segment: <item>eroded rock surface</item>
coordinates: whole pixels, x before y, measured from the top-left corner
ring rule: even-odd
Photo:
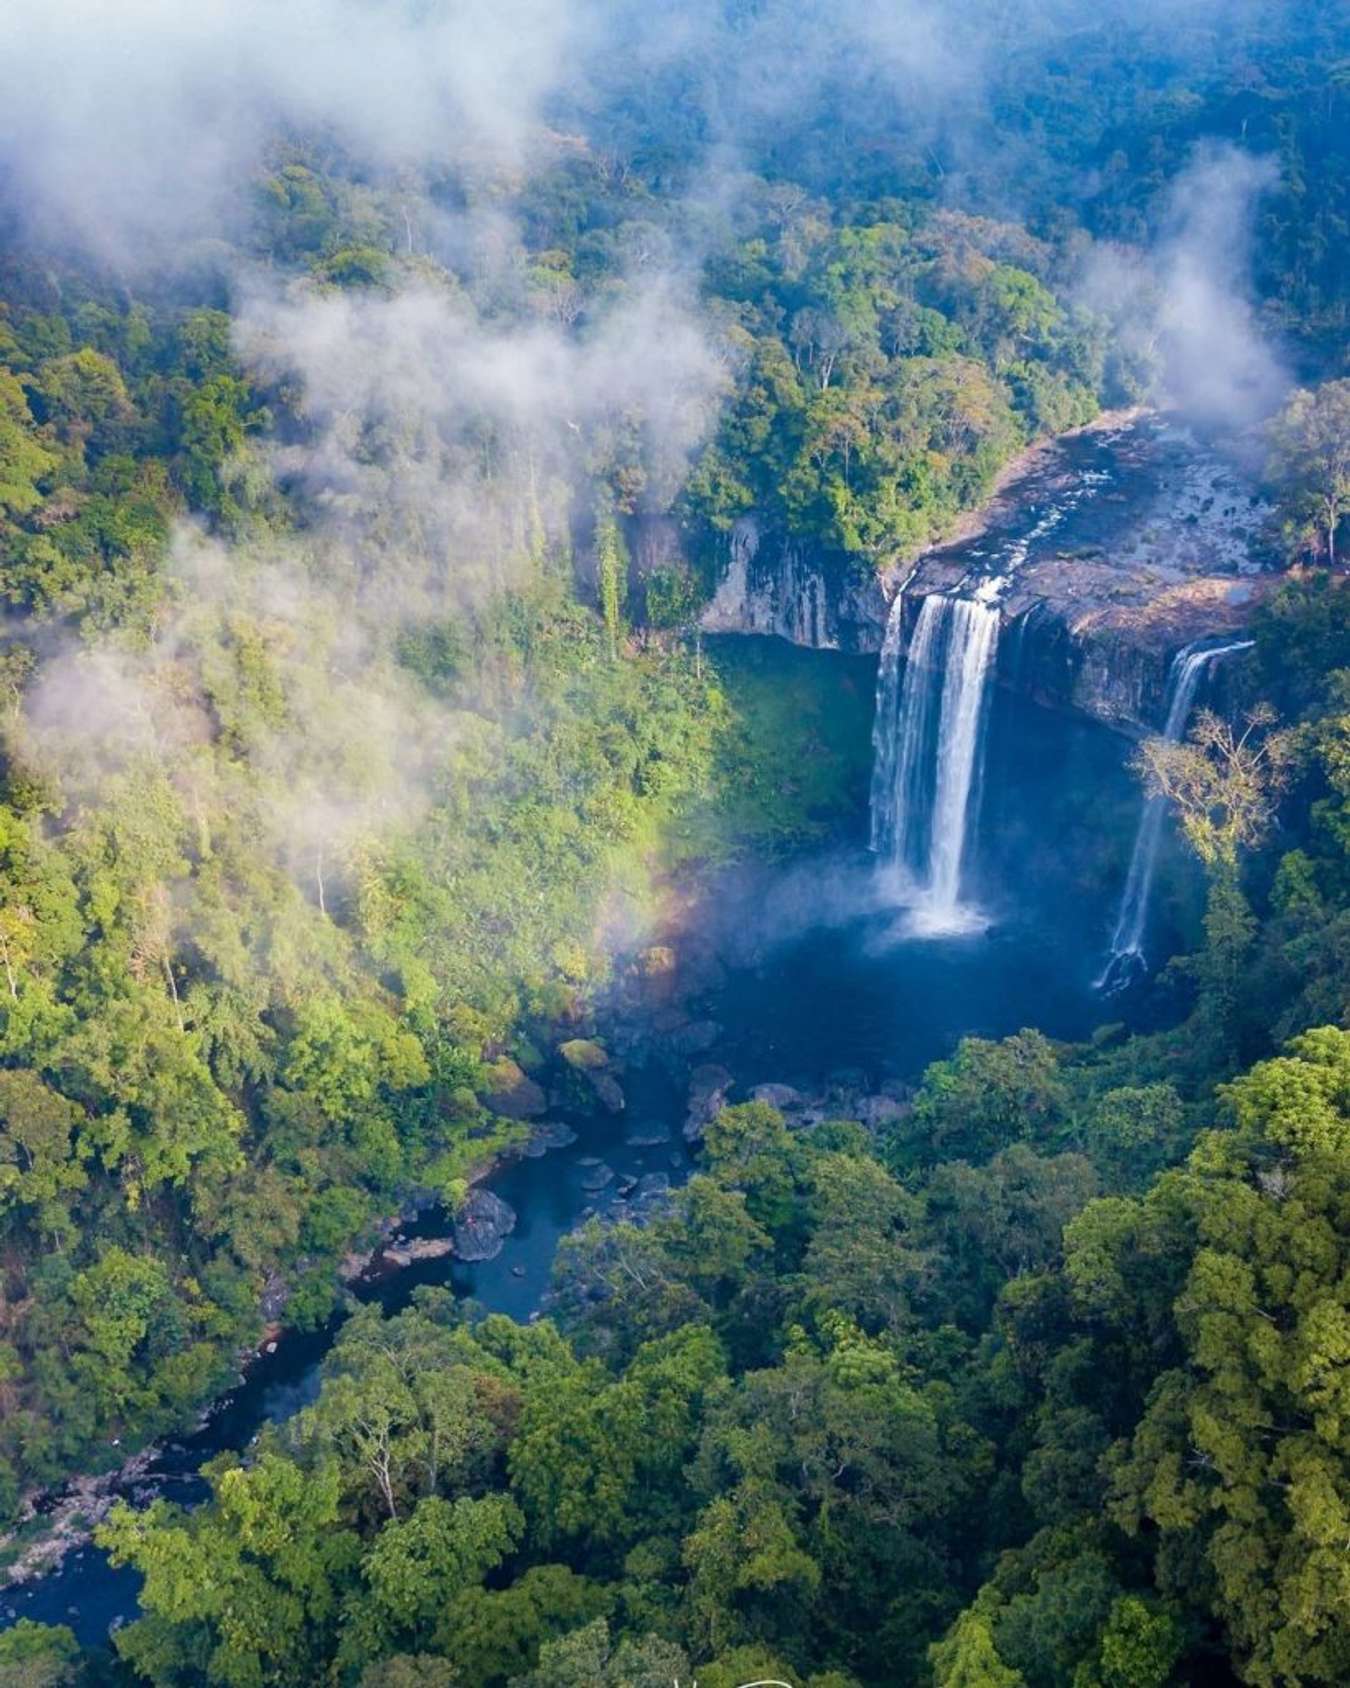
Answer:
[[[457,1214],[453,1228],[454,1251],[460,1259],[470,1262],[491,1260],[500,1253],[506,1236],[516,1227],[517,1215],[510,1205],[490,1190],[481,1187],[472,1190]]]
[[[862,583],[847,559],[767,537],[743,523],[729,536],[721,583],[702,620],[706,631],[775,634],[805,646],[879,651],[895,593],[903,587],[906,618],[916,617],[923,595],[985,586],[1002,608],[997,681],[1047,706],[1075,711],[1130,735],[1159,730],[1165,716],[1169,667],[1176,652],[1197,640],[1239,634],[1277,577],[1261,570],[1261,534],[1270,512],[1240,471],[1169,417],[1145,413],[1111,418],[1033,451],[958,536],[908,562],[898,558]]]

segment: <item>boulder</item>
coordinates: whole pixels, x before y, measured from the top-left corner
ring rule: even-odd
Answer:
[[[422,1261],[447,1257],[453,1254],[455,1249],[453,1238],[447,1237],[412,1238],[402,1246],[412,1261]]]
[[[714,1045],[722,1034],[723,1029],[715,1020],[690,1021],[670,1033],[668,1039],[669,1046],[678,1054],[691,1055],[703,1053]]]
[[[797,1108],[803,1105],[805,1099],[799,1091],[789,1085],[778,1083],[766,1083],[755,1086],[750,1093],[752,1100],[766,1104],[780,1110]]]
[[[695,1141],[701,1138],[707,1126],[725,1106],[727,1094],[734,1083],[734,1077],[728,1069],[712,1062],[695,1068],[690,1078],[688,1110],[684,1131],[685,1140]]]
[[[577,1038],[566,1041],[559,1045],[558,1053],[569,1066],[588,1073],[606,1067],[609,1063],[609,1057],[605,1049],[595,1041]]]
[[[854,1104],[853,1115],[862,1124],[872,1130],[877,1130],[886,1124],[904,1117],[911,1111],[911,1104],[901,1102],[885,1094],[863,1096]]]
[[[546,1096],[541,1086],[527,1076],[519,1065],[508,1057],[502,1056],[487,1069],[485,1102],[491,1110],[501,1116],[516,1119],[526,1119],[542,1114],[546,1107]]]
[[[550,1151],[567,1147],[577,1141],[577,1132],[568,1126],[557,1122],[539,1122],[532,1127],[529,1138],[521,1145],[521,1153],[530,1158],[540,1158]]]
[[[626,1106],[626,1099],[618,1082],[606,1071],[586,1070],[585,1076],[591,1085],[603,1107],[612,1114],[622,1112]]]
[[[473,1189],[455,1216],[453,1231],[453,1249],[460,1259],[471,1262],[491,1260],[500,1253],[506,1236],[514,1229],[518,1217],[510,1205],[491,1191],[483,1188]]]
[[[280,1319],[290,1299],[291,1288],[287,1280],[274,1271],[268,1277],[264,1285],[260,1299],[260,1313],[265,1323],[274,1323]],[[363,1265],[365,1257],[360,1257]],[[358,1275],[361,1268],[359,1265],[357,1269]]]

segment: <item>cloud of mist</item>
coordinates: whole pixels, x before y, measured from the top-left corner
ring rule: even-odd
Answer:
[[[115,781],[152,775],[169,780],[188,816],[229,811],[261,848],[308,889],[324,871],[338,885],[354,847],[416,825],[429,809],[468,718],[426,690],[399,667],[374,621],[357,616],[341,579],[308,572],[303,555],[283,541],[254,555],[228,551],[186,523],[176,531],[169,571],[173,603],[148,646],[63,644],[51,649],[26,697],[20,739],[25,757],[59,778],[63,803],[73,815],[87,806],[97,813]]]
[[[143,0],[16,0],[0,12],[0,166],[31,223],[44,232],[74,238],[125,264],[168,242],[225,232],[268,139],[291,127],[331,136],[371,164],[388,167],[479,154],[500,165],[518,161],[560,70],[576,52],[583,11],[558,0]]]
[[[1260,330],[1252,303],[1250,275],[1254,220],[1258,199],[1277,180],[1278,170],[1273,158],[1253,156],[1230,146],[1204,146],[1172,187],[1160,253],[1160,332],[1169,392],[1181,406],[1204,422],[1245,424],[1269,412],[1288,383],[1274,352]]]
[[[1275,407],[1290,381],[1278,354],[1258,322],[1252,294],[1251,269],[1254,223],[1260,198],[1277,180],[1276,162],[1229,145],[1202,144],[1170,187],[1157,242],[1147,251],[1101,244],[1088,253],[1079,289],[1082,303],[1114,320],[1122,343],[1140,367],[1155,370],[1156,398],[1203,425],[1240,430],[1260,420]]]
[[[398,663],[398,640],[407,628],[448,620],[464,625],[537,562],[527,551],[531,499],[555,548],[568,545],[585,479],[587,445],[605,425],[637,431],[656,500],[668,500],[714,415],[725,372],[691,305],[670,276],[640,276],[581,337],[550,323],[484,324],[453,286],[418,285],[398,295],[335,293],[301,283],[283,289],[256,278],[241,296],[234,330],[241,359],[261,379],[296,389],[302,442],[253,447],[272,473],[306,495],[305,529],[228,548],[184,522],[174,538],[168,602],[149,647],[51,648],[26,701],[27,753],[60,776],[68,802],[97,801],[108,779],[146,765],[166,769],[183,792],[196,792],[231,764],[209,752],[223,740],[251,773],[230,800],[247,805],[259,837],[294,878],[312,889],[323,861],[334,884],[352,847],[415,826],[437,801],[462,736],[497,730],[429,691]],[[270,706],[236,721],[242,663],[249,666],[242,693],[272,695]]]
[[[603,109],[626,112],[617,129],[641,146],[660,133],[678,102],[714,158],[725,158],[783,118],[801,117],[828,87],[855,86],[874,116],[909,125],[929,123],[979,86],[979,32],[964,27],[934,0],[899,0],[883,9],[865,0],[813,6],[774,0],[746,9],[711,0],[657,8],[638,0],[159,0],[19,0],[0,11],[0,187],[42,238],[72,240],[125,267],[161,260],[182,243],[234,230],[268,141],[291,132],[333,141],[376,171],[474,165],[487,175],[520,167],[554,124],[574,130]]]
[[[640,276],[578,337],[553,322],[483,322],[457,290],[418,284],[393,296],[254,288],[244,294],[236,315],[236,343],[245,364],[268,380],[299,380],[308,441],[273,453],[277,473],[307,490],[326,535],[358,546],[377,529],[402,528],[405,546],[421,556],[404,582],[424,595],[438,581],[462,601],[501,583],[501,567],[511,563],[511,529],[535,517],[556,530],[570,522],[566,491],[582,481],[596,430],[629,430],[651,502],[668,504],[713,420],[727,371],[694,305],[671,276],[658,272]]]

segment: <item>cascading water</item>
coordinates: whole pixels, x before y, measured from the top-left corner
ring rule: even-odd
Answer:
[[[1144,943],[1151,894],[1166,813],[1166,801],[1160,794],[1146,798],[1138,828],[1106,966],[1095,987],[1108,995],[1126,988],[1147,970]],[[1169,676],[1167,712],[1163,734],[1166,743],[1179,743],[1187,730],[1203,674],[1214,660],[1251,647],[1251,640],[1200,649],[1188,645],[1174,657]]]
[[[981,599],[933,594],[923,598],[906,658],[901,657],[903,605],[899,596],[892,608],[879,668],[871,804],[871,848],[897,872],[913,911],[914,930],[934,934],[960,930],[972,923],[960,900],[961,874],[972,817],[977,804],[988,691],[1000,620],[998,607]]]

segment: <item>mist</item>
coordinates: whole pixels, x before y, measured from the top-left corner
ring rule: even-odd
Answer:
[[[1081,303],[1113,323],[1123,349],[1150,381],[1154,400],[1207,428],[1237,433],[1267,418],[1291,383],[1278,350],[1258,320],[1251,275],[1254,226],[1261,196],[1273,186],[1278,174],[1273,160],[1226,145],[1199,145],[1171,186],[1162,209],[1158,237],[1149,248],[1128,248],[1103,242],[1086,252],[1078,287]]]
[[[59,0],[53,5],[13,5],[0,23],[0,93],[7,129],[0,160],[27,225],[46,237],[73,241],[126,268],[165,258],[178,243],[231,233],[246,214],[248,185],[269,143],[293,130],[308,130],[359,155],[370,165],[393,172],[436,156],[448,161],[481,158],[494,168],[519,164],[558,68],[575,52],[581,12],[552,0],[478,0],[428,7],[405,0],[207,0],[185,7],[154,0]]]
[[[628,440],[627,492],[636,510],[668,510],[733,383],[735,326],[712,318],[698,296],[704,242],[722,238],[754,198],[776,143],[840,112],[838,139],[893,130],[940,207],[968,189],[1012,214],[988,102],[1006,42],[1033,52],[1103,20],[1084,5],[807,5],[774,0],[744,11],[706,0],[668,12],[602,0],[475,0],[427,5],[405,0],[210,0],[186,8],[155,0],[11,6],[0,25],[0,191],[25,239],[84,249],[126,276],[181,262],[186,249],[246,237],[259,175],[293,144],[341,158],[352,195],[395,189],[404,219],[398,257],[384,286],[341,292],[314,280],[286,281],[232,252],[224,259],[237,357],[260,387],[288,395],[291,427],[249,447],[230,472],[303,495],[304,532],[225,544],[183,523],[174,545],[177,605],[146,651],[69,652],[48,665],[32,703],[34,742],[80,785],[141,755],[181,754],[205,729],[165,680],[206,622],[246,603],[267,634],[288,700],[287,727],[248,752],[267,773],[280,849],[307,857],[315,840],[416,823],[457,724],[390,661],[399,627],[475,614],[529,571],[532,527],[561,555],[589,530],[596,440]],[[1201,149],[1171,187],[1151,250],[1096,248],[1088,258],[1081,296],[1159,364],[1159,396],[1206,423],[1246,422],[1270,407],[1284,377],[1262,337],[1246,290],[1252,214],[1273,166],[1229,147]],[[675,209],[662,227],[635,197],[626,270],[581,304],[535,310],[516,190],[529,171],[575,154],[595,161],[670,132],[684,161]],[[1219,12],[1208,0],[1107,13],[1111,21],[1212,29]],[[433,187],[448,174],[482,191],[447,196]]]
[[[1088,46],[1119,30],[1156,35],[1150,50],[1164,61],[1221,60],[1235,51],[1234,7],[1211,0],[1156,0],[1148,6],[972,0],[951,7],[924,0],[730,6],[719,0],[655,9],[624,0],[201,0],[188,8],[158,0],[20,0],[0,17],[0,190],[31,233],[80,246],[127,270],[181,256],[182,245],[234,233],[248,224],[251,180],[276,142],[304,137],[420,192],[419,171],[459,169],[490,183],[580,139],[594,147],[645,150],[666,134],[704,169],[759,167],[828,111],[839,132],[832,147],[904,145],[894,164],[939,195],[984,187],[1015,208],[1017,173],[1029,156],[1018,134],[1000,131],[994,99],[1001,80],[1036,54]],[[1245,0],[1247,22],[1282,17],[1270,0]]]

